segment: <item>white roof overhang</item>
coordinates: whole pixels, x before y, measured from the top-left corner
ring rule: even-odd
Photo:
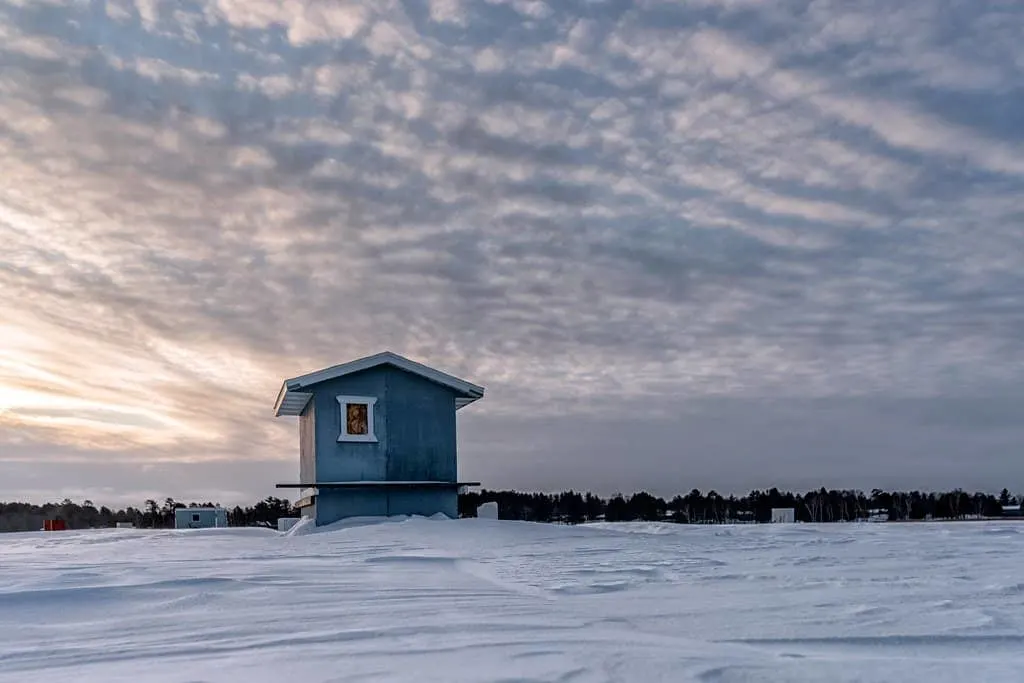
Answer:
[[[457,410],[483,397],[484,388],[390,352],[384,352],[331,367],[284,381],[278,395],[275,405],[275,416],[299,416],[312,397],[312,393],[304,390],[315,384],[334,379],[385,364],[389,364],[401,369],[452,389],[456,393],[455,406]]]

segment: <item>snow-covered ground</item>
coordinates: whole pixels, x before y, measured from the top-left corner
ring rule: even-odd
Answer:
[[[711,527],[635,524],[572,527],[483,520],[444,521],[415,519],[285,535],[256,529],[185,531],[108,530],[0,535],[0,681],[198,682],[439,681],[929,681],[1024,681],[1024,523],[797,525]]]

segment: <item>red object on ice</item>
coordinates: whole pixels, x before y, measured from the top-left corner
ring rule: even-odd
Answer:
[[[60,519],[54,520],[44,520],[44,531],[59,531],[66,530],[66,525],[65,521]]]

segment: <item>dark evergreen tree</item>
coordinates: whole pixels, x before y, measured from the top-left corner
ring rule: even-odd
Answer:
[[[635,518],[630,516],[630,512],[627,505],[626,501],[621,494],[615,494],[608,502],[606,506],[605,519],[610,522],[630,521]]]
[[[605,513],[605,502],[599,497],[589,492],[584,497],[585,514],[587,521],[594,521],[603,517]]]

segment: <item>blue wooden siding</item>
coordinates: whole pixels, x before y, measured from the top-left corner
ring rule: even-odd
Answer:
[[[315,479],[302,481],[332,482],[363,481],[457,481],[455,395],[451,389],[389,365],[383,365],[312,386],[313,398],[308,409],[313,411]],[[457,496],[454,490],[320,490],[315,509],[317,524],[329,523],[346,517],[413,514],[430,515],[442,512],[451,517],[457,516]],[[337,399],[338,394],[376,398],[373,427],[377,442],[338,442],[343,418]]]
[[[328,524],[348,517],[369,516],[387,516],[387,493],[380,491],[369,491],[362,488],[352,490],[321,490],[316,500],[316,525]]]
[[[314,396],[311,402],[315,403],[316,453],[316,481],[327,482],[343,481],[384,480],[386,476],[386,451],[388,439],[384,425],[387,413],[384,368],[378,367],[319,384],[312,388]],[[338,442],[338,437],[341,432],[341,412],[337,395],[350,395],[376,397],[377,402],[374,408],[374,432],[378,442]]]
[[[208,508],[177,508],[175,512],[175,529],[227,527],[227,509],[219,508],[214,509]]]
[[[449,389],[391,366],[381,366],[314,386],[316,445],[316,481],[376,481],[391,480],[420,481],[425,480],[456,481],[456,431],[454,393]],[[377,398],[374,408],[374,433],[378,441],[374,443],[337,441],[342,425],[341,410],[336,398],[339,394]]]
[[[387,479],[401,481],[456,481],[456,431],[454,393],[449,389],[418,376],[389,366],[385,376],[387,413],[385,428],[388,434],[387,457]]]
[[[319,525],[326,524],[349,517],[360,516],[411,515],[431,516],[440,512],[452,518],[457,517],[457,493],[453,490],[394,490],[388,491],[357,489],[335,490],[323,489],[317,497],[315,517]]]

